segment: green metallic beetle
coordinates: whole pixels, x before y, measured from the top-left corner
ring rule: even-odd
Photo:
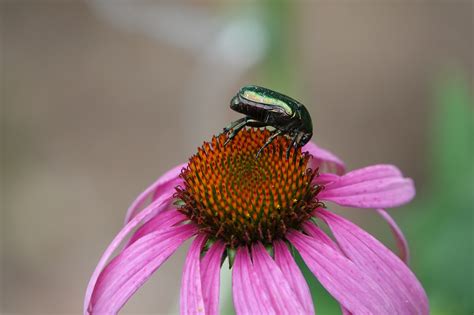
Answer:
[[[244,127],[274,127],[275,129],[265,143],[259,150],[256,155],[256,159],[266,146],[267,147],[278,135],[288,135],[291,139],[291,145],[288,147],[287,154],[288,159],[292,145],[296,148],[304,146],[311,139],[313,131],[311,116],[303,104],[287,96],[266,88],[257,86],[250,85],[242,87],[236,95],[232,99],[230,103],[230,108],[247,116],[233,122],[228,126],[223,129],[225,133],[230,132],[225,144],[229,143]]]

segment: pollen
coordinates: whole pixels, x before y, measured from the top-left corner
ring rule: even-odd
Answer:
[[[301,229],[302,223],[309,219],[312,211],[321,205],[316,197],[322,186],[314,185],[313,180],[318,171],[308,169],[309,153],[302,153],[301,148],[292,148],[287,159],[286,152],[291,141],[284,136],[278,136],[256,159],[256,154],[270,136],[269,130],[247,129],[239,132],[235,138],[224,146],[227,136],[223,134],[212,138],[212,142],[205,142],[195,155],[191,157],[187,167],[182,170],[181,177],[184,181],[183,186],[176,187],[176,197],[181,200],[179,210],[198,226],[202,232],[208,233],[211,238],[223,240],[230,248],[259,241],[270,245],[275,239],[283,239],[286,232],[292,229]]]

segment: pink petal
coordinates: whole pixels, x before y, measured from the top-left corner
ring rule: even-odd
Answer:
[[[378,164],[380,165],[376,165],[370,166],[352,171],[343,175],[344,176],[339,176],[339,178],[343,177],[344,179],[343,185],[347,185],[354,184],[374,179],[390,177],[401,177],[402,175],[401,171],[396,167],[392,165]],[[338,183],[333,183],[334,187],[338,187]]]
[[[345,254],[369,276],[377,282],[395,305],[397,313],[406,314],[429,314],[428,300],[425,292],[415,276],[404,263],[382,244],[369,234],[351,222],[341,217],[322,209],[318,209],[316,214],[327,223]]]
[[[376,210],[383,219],[388,223],[394,237],[396,241],[396,244],[400,253],[399,254],[400,258],[407,264],[409,263],[410,255],[409,250],[408,243],[403,233],[393,218],[383,209],[378,209]]]
[[[112,260],[102,272],[98,279],[92,295],[91,302],[87,309],[90,314],[116,314],[126,302],[133,294],[169,256],[171,256],[180,245],[194,234],[196,233],[197,229],[194,225],[181,225],[183,226],[174,227],[164,231],[153,232],[138,240]]]
[[[180,299],[180,314],[206,314],[202,292],[201,279],[200,260],[201,250],[205,241],[206,241],[207,236],[201,234],[196,237],[192,244],[187,255],[183,272],[181,284]]]
[[[205,304],[206,314],[211,315],[215,315],[219,314],[219,301],[220,279],[220,273],[222,257],[224,251],[226,247],[224,243],[220,241],[213,244],[204,257],[201,262],[201,268],[202,290]]]
[[[315,176],[314,180],[317,184],[326,185],[339,179],[341,177],[337,175],[330,173],[321,173],[316,177]]]
[[[345,308],[349,311],[356,314],[393,314],[395,313],[390,301],[378,285],[350,260],[318,238],[307,236],[299,232],[293,231],[287,234],[287,237],[296,248],[309,268],[331,295]]]
[[[334,172],[340,175],[345,172],[345,165],[342,160],[332,153],[326,150],[319,147],[313,142],[308,142],[302,149],[306,152],[310,153],[312,155],[312,159],[310,161],[309,166],[314,169],[319,168],[325,169],[330,172]]]
[[[163,228],[172,226],[183,221],[187,220],[186,216],[175,209],[163,211],[144,224],[133,234],[128,243],[127,247],[129,246],[138,239],[152,232],[157,231]]]
[[[336,243],[322,230],[317,226],[313,223],[308,221],[303,224],[304,231],[309,235],[319,240],[325,244],[329,246],[334,250],[339,252],[342,253],[340,249]]]
[[[326,244],[335,250],[339,252],[341,252],[341,251],[337,244],[328,236],[317,226],[311,222],[307,222],[303,224],[305,232],[309,235],[319,239]],[[344,315],[351,315],[352,313],[346,309],[343,305],[340,305],[341,309],[341,313]]]
[[[413,199],[415,195],[415,188],[412,180],[408,178],[403,178],[399,170],[393,166],[387,165],[376,165],[353,171],[342,176],[333,182],[326,184],[325,188],[317,197],[322,200],[331,201],[343,206],[363,208],[379,208],[396,207],[405,204]]]
[[[262,282],[267,291],[274,309],[277,313],[296,314],[304,314],[304,309],[283,273],[276,263],[267,252],[264,246],[259,242],[252,245],[252,255],[254,267],[255,267],[256,275]]]
[[[136,216],[127,224],[126,224],[113,240],[106,250],[103,254],[100,260],[93,273],[88,285],[86,292],[84,303],[84,311],[85,313],[89,305],[91,299],[92,293],[96,285],[97,280],[100,274],[113,253],[120,245],[129,233],[134,229],[145,221],[150,215],[158,209],[166,205],[167,201],[159,199],[152,203],[146,208]]]
[[[168,171],[151,185],[137,197],[135,201],[131,205],[128,209],[125,218],[125,224],[129,222],[138,212],[148,198],[153,194],[153,200],[156,200],[156,197],[163,194],[165,198],[171,197],[175,192],[173,188],[181,183],[182,181],[179,177],[182,168],[184,168],[187,164],[186,162],[175,167]]]
[[[314,308],[314,304],[312,300],[311,294],[306,281],[303,276],[293,257],[288,249],[287,245],[282,241],[274,242],[275,261],[284,276],[288,282],[291,288],[296,295],[300,304],[304,307],[304,314],[315,314]]]
[[[247,247],[239,247],[237,251],[232,271],[232,287],[234,308],[236,311],[237,315],[246,314],[271,314],[275,313],[271,301],[261,279],[257,275],[251,260]]]

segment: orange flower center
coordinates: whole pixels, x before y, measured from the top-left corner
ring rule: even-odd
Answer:
[[[311,182],[317,174],[317,170],[308,169],[307,165],[310,155],[301,152],[301,148],[296,149],[292,148],[288,160],[285,155],[290,142],[285,136],[278,137],[256,158],[256,154],[271,134],[268,130],[249,129],[241,131],[231,142],[224,146],[227,136],[223,134],[213,138],[211,143],[206,142],[190,160],[188,165],[182,172],[181,176],[184,181],[184,187],[177,187],[176,197],[182,201],[179,210],[200,227],[201,231],[208,233],[212,238],[224,240],[230,247],[261,241],[265,244],[270,244],[276,239],[281,239],[289,229],[299,229],[302,223],[309,219],[312,211],[320,205],[316,197],[322,187]]]

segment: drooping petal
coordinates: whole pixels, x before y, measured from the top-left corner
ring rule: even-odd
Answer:
[[[275,261],[278,266],[281,270],[284,276],[288,282],[291,288],[295,293],[298,299],[299,303],[303,306],[304,310],[304,314],[314,314],[314,304],[312,300],[311,294],[306,281],[295,261],[288,248],[286,244],[282,241],[277,241],[272,244],[274,245]]]
[[[303,224],[304,230],[309,235],[319,239],[326,244],[335,250],[339,252],[341,252],[341,251],[337,244],[326,234],[317,226],[311,222],[307,222]],[[340,306],[342,315],[350,315],[353,314],[349,311],[341,304]]]
[[[316,237],[310,237],[294,230],[287,234],[287,238],[296,248],[309,268],[331,295],[345,308],[349,311],[356,314],[395,314],[392,303],[378,285],[350,260],[339,252]]]
[[[429,314],[429,307],[427,297],[424,290],[414,274],[410,270],[403,261],[402,261],[387,248],[368,233],[349,221],[323,209],[316,211],[317,216],[326,222],[333,233],[343,251],[355,264],[380,285],[395,305],[397,312],[403,314]]]
[[[87,310],[90,314],[116,314],[126,302],[133,294],[169,256],[171,256],[181,244],[197,232],[197,228],[193,225],[189,224],[170,228],[164,231],[153,232],[138,240],[123,251],[109,263],[100,275],[92,294],[90,305],[88,305]]]
[[[262,282],[267,291],[273,306],[277,313],[288,313],[300,314],[304,313],[304,309],[288,281],[276,263],[267,252],[264,246],[259,242],[252,245],[252,254],[253,262],[257,276]]]
[[[318,167],[326,170],[330,172],[334,172],[340,175],[345,172],[345,165],[342,160],[332,153],[326,150],[319,147],[313,142],[309,141],[302,149],[303,151],[311,154],[312,158],[309,163],[309,167],[315,169]]]
[[[331,201],[343,206],[362,208],[388,208],[400,206],[412,200],[415,195],[415,190],[413,182],[410,178],[403,178],[399,170],[393,166],[387,165],[376,165],[353,171],[342,176],[333,182],[326,184],[324,189],[318,196],[319,200]]]
[[[267,292],[261,280],[257,275],[254,269],[247,247],[240,247],[237,251],[232,271],[232,286],[234,309],[238,315],[265,314],[274,314],[275,312]]]
[[[166,195],[165,197],[174,194],[174,187],[180,184],[183,181],[178,177],[181,171],[187,164],[186,162],[175,167],[168,171],[142,192],[130,206],[127,211],[125,218],[125,224],[127,223],[136,215],[147,199],[153,196],[153,200],[156,200],[156,197],[162,195]]]
[[[329,246],[336,251],[340,252],[342,253],[340,249],[336,243],[322,230],[317,226],[313,223],[308,221],[303,224],[303,228],[306,233],[311,236],[319,240],[325,244]]]
[[[128,224],[126,224],[113,240],[107,248],[103,254],[92,275],[87,288],[84,303],[84,312],[86,312],[90,302],[93,290],[94,290],[98,278],[111,256],[113,252],[117,249],[130,232],[145,221],[150,215],[152,213],[166,205],[167,201],[159,199],[152,203],[142,211],[135,216]]]
[[[202,290],[201,280],[200,259],[201,250],[206,239],[205,234],[199,234],[192,243],[186,258],[185,264],[182,277],[180,295],[180,314],[187,315],[206,314]]]
[[[378,209],[376,210],[383,219],[388,223],[396,242],[399,252],[399,257],[407,264],[409,263],[410,255],[409,250],[408,243],[402,231],[397,224],[393,218],[383,209]]]
[[[206,311],[206,315],[219,315],[219,301],[220,279],[220,273],[222,256],[226,246],[222,241],[216,241],[211,247],[201,261],[201,272],[202,290],[204,298],[204,302]]]
[[[187,220],[186,216],[175,209],[171,209],[173,210],[164,211],[160,213],[144,224],[133,234],[128,243],[127,247],[137,240],[145,235],[163,228],[172,226],[183,221]]]

